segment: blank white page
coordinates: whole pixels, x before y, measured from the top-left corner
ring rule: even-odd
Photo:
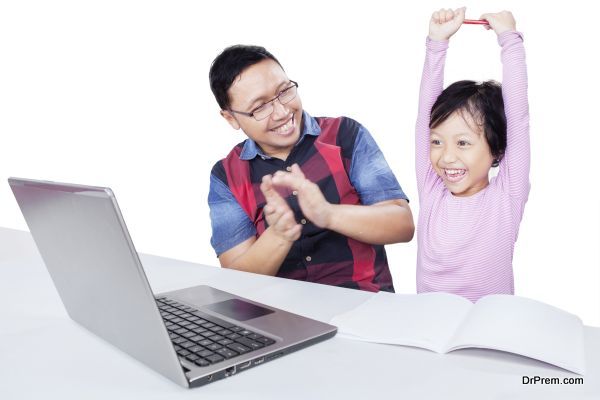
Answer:
[[[426,348],[441,353],[465,316],[473,306],[471,302],[459,296],[442,293],[430,293],[414,295],[408,295],[379,292],[351,311],[338,315],[331,320],[332,324],[338,326],[339,336],[373,342],[406,345]]]
[[[491,295],[483,298],[476,303],[457,333],[448,346],[448,350],[469,347],[477,347],[488,348],[515,353],[543,361],[577,373],[584,374],[584,349],[583,326],[581,321],[577,316],[549,305],[533,300],[521,297],[508,295]]]

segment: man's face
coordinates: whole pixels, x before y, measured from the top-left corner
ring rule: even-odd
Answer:
[[[431,164],[438,175],[442,178],[445,185],[455,196],[470,196],[480,191],[489,184],[488,175],[493,159],[489,146],[484,136],[482,129],[478,126],[469,113],[456,111],[437,127],[431,130],[430,155]]]
[[[257,143],[266,155],[285,160],[300,136],[300,131],[302,120],[302,106],[300,98],[297,94],[294,99],[283,105],[278,100],[272,101],[273,111],[271,115],[259,121],[253,117],[224,110],[220,111],[222,115],[234,129],[242,129],[246,135]],[[243,112],[250,113],[275,97],[283,90],[289,88],[292,84],[282,68],[274,60],[266,59],[247,68],[237,77],[228,91],[230,102],[230,109]]]

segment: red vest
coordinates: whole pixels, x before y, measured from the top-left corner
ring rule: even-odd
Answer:
[[[348,118],[316,118],[321,129],[320,136],[305,135],[300,143],[295,146],[286,161],[275,159],[263,159],[259,156],[251,160],[240,160],[243,143],[235,147],[221,163],[226,176],[226,183],[234,196],[256,227],[258,238],[268,227],[262,211],[266,202],[259,186],[264,175],[273,173],[295,163],[299,165],[308,180],[317,183],[328,202],[335,204],[360,205],[361,201],[349,178],[354,143],[360,124]],[[342,235],[336,232],[320,228],[305,219],[294,195],[288,190],[279,190],[294,211],[297,221],[305,221],[301,237],[295,242],[279,270],[277,276],[372,291],[384,290],[393,291],[393,286],[384,247],[380,245],[371,245]]]

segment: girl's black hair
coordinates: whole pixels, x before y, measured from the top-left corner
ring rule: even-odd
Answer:
[[[477,124],[482,128],[494,159],[492,167],[496,167],[503,157],[507,146],[506,119],[501,86],[498,82],[490,81],[479,83],[468,80],[464,80],[453,83],[444,90],[437,99],[432,108],[429,127],[433,129],[442,123],[456,111],[465,111],[469,113]]]

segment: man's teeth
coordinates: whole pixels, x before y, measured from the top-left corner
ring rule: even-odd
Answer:
[[[287,123],[273,130],[274,132],[278,133],[282,133],[287,131],[291,128],[292,124],[293,123],[291,119]]]

